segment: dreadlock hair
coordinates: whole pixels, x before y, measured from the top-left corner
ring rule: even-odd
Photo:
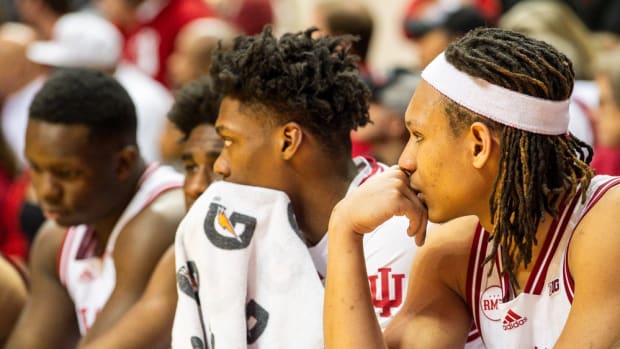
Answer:
[[[221,100],[220,96],[213,91],[213,84],[210,76],[203,76],[186,84],[181,88],[175,92],[175,101],[168,114],[168,118],[183,134],[182,141],[186,141],[193,129],[198,126],[204,124],[214,125],[218,115],[220,102]]]
[[[536,237],[537,228],[546,211],[556,219],[561,202],[575,196],[581,185],[583,201],[586,197],[586,189],[594,173],[588,165],[592,157],[592,148],[571,134],[552,136],[536,134],[500,124],[479,115],[447,99],[444,106],[453,132],[457,134],[477,120],[484,123],[496,134],[500,134],[501,154],[499,162],[499,171],[490,200],[493,247],[485,262],[493,261],[501,245],[503,269],[500,273],[508,273],[513,285],[519,287],[516,277],[516,271],[521,263],[526,267],[532,260],[532,246],[538,243]],[[521,93],[540,98],[557,101],[568,99],[572,92],[574,77],[572,65],[568,58],[544,42],[532,39],[511,31],[481,28],[474,30],[446,49],[445,56],[448,62],[468,75],[483,79],[490,83]]]
[[[348,54],[348,50],[343,43],[353,38],[347,36],[311,38],[317,28],[311,28],[302,32],[285,34],[279,39],[273,36],[271,27],[265,27],[262,33],[254,36],[241,36],[236,38],[231,48],[225,50],[218,48],[214,54],[213,61],[210,71],[216,91],[224,97],[229,96],[239,100],[242,107],[249,107],[260,112],[258,117],[265,118],[265,122],[277,125],[292,121],[297,123],[319,138],[325,151],[342,155],[351,153],[350,131],[369,122],[368,109],[369,90],[360,78],[356,65],[357,57]]]

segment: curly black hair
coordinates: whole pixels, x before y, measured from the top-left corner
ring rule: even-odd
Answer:
[[[350,131],[369,122],[368,110],[369,90],[361,79],[356,64],[358,57],[349,54],[344,42],[353,38],[346,36],[313,38],[312,34],[318,29],[311,28],[301,32],[284,34],[280,39],[274,37],[271,27],[266,27],[261,34],[253,36],[241,36],[236,38],[232,47],[227,50],[216,50],[210,72],[217,92],[225,97],[229,96],[239,100],[242,106],[265,111],[261,116],[273,118],[276,123],[296,122],[318,137],[328,152],[350,152],[351,144],[349,135]]]
[[[187,139],[192,130],[199,125],[204,124],[209,124],[214,125],[218,115],[221,96],[214,91],[212,79],[208,76],[203,76],[186,84],[175,92],[175,100],[173,105],[168,114],[168,118],[183,134],[183,141]]]
[[[77,68],[62,68],[54,71],[35,96],[30,106],[29,113],[29,118],[52,123],[71,125],[86,125],[90,130],[90,135],[98,141],[114,141],[122,145],[136,143],[137,118],[134,104],[126,90],[110,75],[97,70]]]
[[[592,148],[571,134],[552,136],[536,134],[500,124],[479,115],[451,101],[446,99],[445,108],[452,129],[456,135],[475,121],[485,122],[495,133],[501,134],[501,156],[499,162],[499,171],[490,200],[492,222],[493,250],[485,262],[489,262],[497,255],[498,245],[502,247],[503,272],[509,275],[514,285],[518,286],[516,271],[521,263],[526,267],[531,262],[533,245],[537,243],[536,234],[538,226],[545,212],[557,217],[560,202],[575,196],[579,188],[587,188],[594,172],[588,165],[592,156]],[[532,39],[514,32],[498,29],[476,29],[448,47],[445,52],[446,59],[459,70],[499,86],[528,95],[548,100],[561,101],[570,98],[574,82],[574,73],[570,59],[544,42]],[[584,201],[587,191],[583,190],[581,194]]]

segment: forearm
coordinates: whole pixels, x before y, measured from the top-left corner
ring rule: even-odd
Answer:
[[[363,248],[363,236],[352,231],[347,227],[330,226],[329,235],[328,265],[325,291],[324,322],[325,345],[327,349],[334,348],[340,349],[351,348],[385,348],[382,332],[377,320],[372,303],[365,264]]]

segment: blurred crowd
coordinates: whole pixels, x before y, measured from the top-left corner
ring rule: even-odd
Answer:
[[[351,52],[359,56],[358,64],[361,75],[371,92],[370,115],[372,123],[351,133],[353,143],[352,156],[371,156],[388,165],[395,165],[408,137],[403,119],[412,94],[420,80],[420,70],[451,43],[476,27],[498,27],[513,30],[547,42],[568,56],[572,60],[577,79],[571,99],[570,133],[594,147],[592,166],[599,174],[620,175],[620,1],[553,0],[417,0],[384,2],[381,6],[399,6],[400,18],[379,19],[370,1],[284,0],[0,0],[0,253],[22,270],[28,260],[30,244],[45,218],[37,205],[37,199],[30,184],[30,170],[24,156],[25,131],[30,103],[51,72],[58,67],[94,68],[111,75],[125,88],[135,105],[138,122],[137,137],[139,148],[146,161],[170,164],[181,170],[181,148],[178,140],[184,136],[167,118],[178,90],[207,73],[211,64],[211,54],[218,45],[228,46],[238,34],[256,34],[269,24],[277,34],[291,27],[290,19],[310,18],[297,26],[315,25],[319,30],[316,35],[350,35]],[[406,42],[413,54],[397,66],[373,66],[370,54],[381,38],[376,35],[387,23],[397,24],[399,38]],[[402,49],[395,45],[389,50],[374,53],[375,57],[394,55]],[[302,12],[311,7],[311,15]]]

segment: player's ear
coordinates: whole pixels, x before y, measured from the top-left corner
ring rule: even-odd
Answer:
[[[300,125],[294,122],[289,122],[280,127],[280,149],[282,156],[283,160],[290,160],[295,154],[298,150],[301,144],[303,137],[303,133],[302,129]]]
[[[135,145],[125,145],[121,150],[117,152],[115,162],[115,166],[118,180],[122,180],[128,177],[132,171],[131,170],[136,164],[139,158],[138,150]]]
[[[493,135],[490,128],[485,124],[481,122],[473,122],[469,128],[468,141],[470,149],[472,164],[475,168],[480,169],[486,164],[491,156],[493,148],[495,145]]]

